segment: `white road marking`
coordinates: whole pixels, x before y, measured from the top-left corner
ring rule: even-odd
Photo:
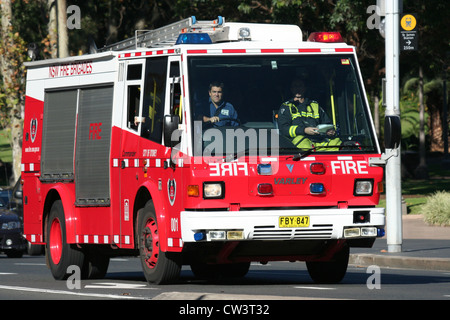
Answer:
[[[297,286],[293,288],[299,289],[303,289],[320,290],[336,290],[336,288],[319,287],[307,286]]]
[[[121,258],[111,258],[110,261],[114,261],[123,262],[129,261],[129,259]]]
[[[17,275],[17,273],[1,273],[0,271],[0,275]]]
[[[90,289],[94,288],[105,289],[131,289],[129,290],[136,289],[152,289],[156,290],[158,288],[151,288],[144,284],[135,284],[117,283],[113,283],[106,282],[102,283],[95,283],[91,285],[85,285],[84,288],[88,288]]]
[[[50,294],[68,295],[77,296],[94,297],[99,298],[122,299],[135,299],[148,300],[152,298],[143,297],[127,296],[107,294],[84,293],[73,291],[54,290],[38,288],[21,287],[11,286],[6,286],[0,285],[0,289],[9,290],[31,292]]]

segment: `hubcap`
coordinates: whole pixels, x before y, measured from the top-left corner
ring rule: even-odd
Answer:
[[[155,268],[158,260],[159,250],[159,237],[156,222],[152,219],[148,220],[142,233],[142,245],[143,255],[145,258],[145,262],[148,268],[152,269]]]
[[[51,258],[54,264],[57,265],[60,261],[62,253],[62,236],[61,227],[60,223],[58,219],[54,219],[52,222],[50,232],[50,236],[49,247]]]

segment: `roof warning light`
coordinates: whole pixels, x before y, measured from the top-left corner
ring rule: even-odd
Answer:
[[[182,33],[184,34],[180,34],[176,42],[176,44],[211,44],[212,42],[211,38],[210,37],[207,33]]]
[[[343,42],[343,38],[339,32],[314,32],[309,36],[308,41],[313,42],[323,42],[330,43],[339,42]]]

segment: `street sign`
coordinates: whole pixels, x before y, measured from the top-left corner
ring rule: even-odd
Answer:
[[[414,14],[404,14],[400,21],[400,50],[405,51],[418,51],[418,35],[416,27],[417,27],[417,20]]]

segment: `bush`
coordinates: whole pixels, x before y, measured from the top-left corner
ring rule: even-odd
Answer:
[[[450,193],[443,191],[438,191],[432,195],[427,198],[427,202],[422,206],[425,222],[434,225],[446,226],[450,226]]]

